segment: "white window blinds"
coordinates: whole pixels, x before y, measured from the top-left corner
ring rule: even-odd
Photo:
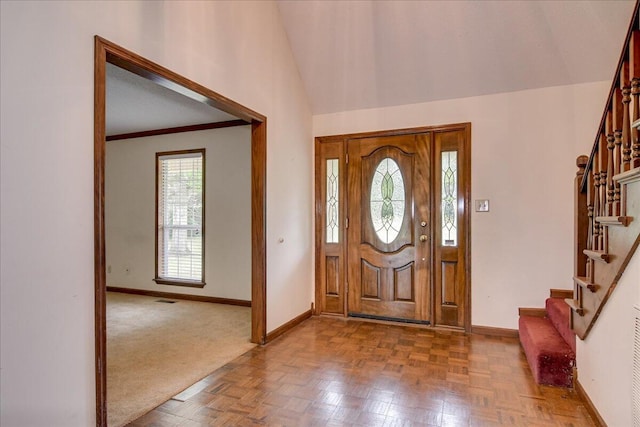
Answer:
[[[157,188],[158,211],[157,250],[157,275],[158,279],[204,282],[203,248],[204,214],[204,150],[195,150],[187,152],[158,153],[157,158],[158,183]]]

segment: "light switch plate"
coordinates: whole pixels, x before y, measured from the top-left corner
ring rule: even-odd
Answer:
[[[487,199],[483,199],[481,200],[475,200],[475,211],[478,212],[489,212],[489,200]]]

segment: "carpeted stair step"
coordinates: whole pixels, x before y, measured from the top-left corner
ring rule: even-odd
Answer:
[[[575,353],[556,329],[548,317],[521,316],[519,320],[519,330],[520,340],[534,377],[537,383],[547,385],[566,387],[572,387],[573,377],[573,368],[575,360]]]
[[[575,354],[576,351],[576,340],[574,331],[571,329],[570,324],[571,309],[562,298],[548,298],[545,303],[545,305],[547,316],[555,328],[565,341],[570,347]]]

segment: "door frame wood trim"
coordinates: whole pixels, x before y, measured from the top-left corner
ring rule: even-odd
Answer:
[[[419,127],[405,128],[386,130],[361,132],[355,133],[320,136],[316,137],[315,139],[322,142],[352,139],[357,139],[373,137],[385,137],[401,135],[419,134],[429,132],[461,130],[468,130],[470,137],[471,125],[470,121],[443,125],[423,126]]]
[[[432,132],[432,133],[458,130],[464,132],[464,138],[463,149],[465,154],[462,166],[463,179],[466,184],[462,190],[465,208],[462,216],[466,233],[465,252],[465,289],[464,331],[470,333],[472,329],[471,286],[471,214],[472,210],[471,199],[471,122],[462,122],[452,124],[416,127],[333,135],[319,136],[315,137],[316,161],[317,167],[319,144],[344,141],[343,154],[345,157],[347,150],[346,140],[375,137],[384,137]],[[316,303],[316,307],[322,308],[322,302],[317,299],[321,297],[320,286],[317,280],[320,266],[318,261],[321,254],[322,232],[318,227],[318,223],[316,219],[316,284]],[[321,207],[318,180],[316,176],[316,193],[315,198],[316,216],[322,215],[322,205]],[[435,300],[433,296],[433,290],[434,282],[431,286],[432,297],[431,306],[432,316],[435,311]],[[340,219],[344,223],[345,216],[341,215]],[[347,206],[342,208],[346,213]],[[346,308],[343,317],[347,316]],[[347,299],[345,295],[345,305]]]
[[[96,425],[102,427],[107,425],[106,397],[106,321],[105,210],[105,158],[106,132],[105,128],[106,88],[106,63],[111,63],[180,93],[191,98],[236,116],[252,125],[251,140],[251,167],[252,185],[251,189],[252,247],[251,254],[252,276],[252,302],[251,341],[263,345],[266,341],[266,175],[267,118],[260,114],[178,74],[98,36],[94,36],[94,261],[95,303],[95,370],[96,392]]]

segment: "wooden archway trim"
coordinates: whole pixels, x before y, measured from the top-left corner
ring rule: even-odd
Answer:
[[[266,117],[174,72],[98,36],[95,36],[94,71],[94,242],[95,310],[95,368],[96,390],[96,425],[107,426],[106,396],[106,286],[105,231],[105,149],[106,62],[111,63],[198,101],[214,107],[248,122],[252,124],[251,141],[251,166],[252,184],[251,188],[252,248],[251,252],[252,278],[252,290],[251,341],[263,345],[266,341],[266,137]]]

